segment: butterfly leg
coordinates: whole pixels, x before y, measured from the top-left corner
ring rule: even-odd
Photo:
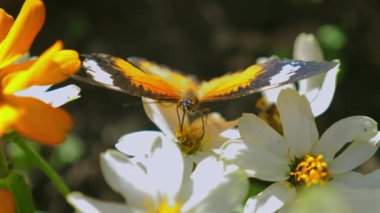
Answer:
[[[184,109],[182,109],[182,119],[180,116],[179,108],[182,108],[178,106],[176,109],[177,115],[178,123],[180,126],[180,132],[184,131],[183,130],[184,123],[186,110]]]
[[[183,115],[182,113],[182,118],[180,124],[180,129],[182,133],[183,130],[184,122],[186,114],[186,111],[183,107],[182,111]]]
[[[200,140],[204,137],[205,133],[205,127],[207,116],[208,115],[206,115],[201,111],[197,111],[197,114],[201,117],[202,125],[202,133],[199,139]]]

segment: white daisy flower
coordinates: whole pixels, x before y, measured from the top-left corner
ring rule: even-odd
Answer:
[[[275,182],[260,194],[248,200],[245,212],[273,212],[294,201],[297,187],[317,185],[324,184],[335,188],[349,199],[353,209],[375,209],[380,210],[380,202],[373,202],[371,207],[366,206],[367,202],[360,202],[366,199],[374,200],[374,198],[379,199],[380,193],[380,183],[375,181],[375,176],[379,177],[379,172],[366,175],[362,175],[351,170],[357,167],[370,158],[378,150],[380,139],[376,122],[370,118],[363,116],[353,116],[341,120],[332,125],[320,138],[311,109],[306,97],[299,95],[294,89],[285,89],[280,93],[277,103],[284,134],[281,135],[253,114],[244,114],[239,121],[239,129],[242,140],[231,140],[222,147],[221,158],[229,162],[233,162],[246,172],[249,176],[268,181]],[[363,198],[363,193],[373,196]]]
[[[88,197],[78,192],[73,192],[68,195],[67,199],[78,212],[85,212],[98,213],[103,212],[107,213],[111,212],[115,213],[140,212],[174,213],[181,212],[224,212],[229,213],[241,203],[246,195],[248,184],[245,174],[232,165],[227,166],[213,157],[209,157],[201,161],[194,170],[192,164],[185,164],[182,154],[177,145],[170,138],[166,137],[148,138],[140,138],[140,143],[142,139],[154,140],[146,153],[137,157],[128,157],[128,150],[124,150],[122,146],[116,146],[120,151],[110,150],[101,155],[101,168],[107,182],[113,190],[121,194],[125,199],[125,204],[102,201]]]
[[[215,155],[222,144],[228,141],[228,140],[240,137],[237,129],[232,129],[237,123],[237,121],[227,121],[218,113],[211,113],[207,115],[203,115],[191,122],[186,114],[183,118],[183,112],[179,109],[177,115],[177,105],[172,103],[155,103],[155,101],[147,98],[142,98],[145,111],[150,120],[162,131],[151,131],[149,136],[154,138],[163,134],[171,138],[178,143],[181,150],[185,155],[187,160],[197,163],[208,156]],[[129,146],[125,150],[136,150],[140,149],[144,150],[144,147],[149,147],[149,144],[142,145],[141,141],[137,140],[130,140],[129,136],[127,135],[118,140],[125,146]],[[136,153],[130,152],[130,156],[137,156],[140,151]],[[182,129],[180,127],[180,120],[184,118]],[[143,136],[146,132],[136,133],[136,135]],[[143,143],[148,143],[145,140]]]
[[[335,92],[337,75],[339,70],[337,65],[337,68],[321,74],[302,80],[298,82],[298,91],[301,95],[305,95],[310,102],[312,111],[314,116],[319,116],[327,110],[331,103]],[[293,57],[294,59],[306,61],[322,61],[324,60],[322,52],[320,47],[316,39],[313,34],[309,34],[301,33],[296,39],[294,44]],[[266,101],[267,105],[274,104],[277,99],[279,94],[282,89],[289,88],[296,88],[294,84],[289,84],[282,87],[266,90],[262,92],[264,100]],[[261,59],[258,61],[265,61],[265,59]]]

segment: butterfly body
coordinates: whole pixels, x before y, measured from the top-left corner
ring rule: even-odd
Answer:
[[[196,112],[199,106],[202,102],[206,102],[226,100],[236,98],[267,89],[298,81],[311,76],[333,69],[338,69],[339,63],[334,61],[330,62],[309,62],[294,60],[282,60],[274,59],[265,63],[252,65],[241,71],[229,74],[199,83],[193,78],[183,75],[179,72],[140,58],[131,57],[126,60],[105,54],[82,55],[82,70],[73,78],[92,84],[123,92],[132,95],[145,97],[166,102],[175,102],[179,108],[187,112]]]

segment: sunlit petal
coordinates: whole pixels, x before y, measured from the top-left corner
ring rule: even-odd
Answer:
[[[324,58],[320,47],[314,35],[312,34],[300,33],[295,40],[293,51],[293,58],[298,60],[309,61],[320,61],[324,60]]]
[[[67,200],[77,211],[85,213],[128,213],[133,212],[132,210],[125,205],[111,202],[107,202],[91,198],[82,194],[83,193],[77,192],[73,192],[68,195]]]
[[[244,209],[244,213],[262,213],[275,212],[285,205],[290,202],[295,198],[296,194],[295,187],[287,182],[278,182],[271,185],[262,192],[256,196],[249,198]]]
[[[2,42],[5,37],[8,33],[10,29],[14,22],[14,21],[13,17],[8,14],[1,8],[0,9],[0,43]]]
[[[119,152],[110,150],[101,155],[101,159],[100,164],[103,174],[107,182],[113,190],[121,194],[126,200],[129,206],[133,208],[141,209],[145,207],[145,202],[152,203],[154,199],[154,193],[155,189],[154,187],[146,175],[146,168],[142,166],[139,166],[138,162],[135,162]]]
[[[363,141],[355,141],[346,148],[343,152],[331,162],[330,169],[332,173],[338,173],[348,171],[353,169],[361,165],[375,154],[378,149],[380,145],[380,132],[378,132],[376,136],[371,139]]]
[[[157,192],[168,199],[169,204],[175,205],[175,200],[176,194],[180,191],[184,176],[184,163],[182,154],[176,143],[166,137],[162,137],[153,145],[152,150],[152,155],[150,159],[149,163],[146,164],[147,169],[147,173],[149,177],[151,182],[156,186]]]
[[[177,105],[173,103],[157,103],[157,101],[143,97],[142,99],[143,103],[144,109],[149,119],[166,135],[170,137],[175,137],[175,134],[179,126],[179,120],[178,118],[182,119],[183,111],[178,109],[178,115],[177,112]],[[184,116],[185,121],[184,122],[185,125],[188,125],[188,120],[187,116]]]
[[[271,152],[278,157],[286,159],[288,155],[288,146],[284,142],[284,138],[277,132],[255,115],[253,114],[244,113],[242,117],[239,120],[239,128],[240,134],[245,143],[253,143],[262,148],[267,150],[267,151]]]
[[[269,104],[273,104],[277,102],[278,97],[280,93],[283,89],[290,88],[295,89],[295,85],[293,84],[289,84],[282,86],[271,89],[265,90],[262,93],[264,100]]]
[[[371,139],[375,135],[377,134],[377,123],[373,119],[363,116],[353,116],[351,117],[345,118],[335,123],[325,131],[321,137],[319,142],[312,151],[313,153],[324,154],[324,161],[330,162],[334,156],[345,144],[354,140],[366,141]]]
[[[80,89],[78,86],[74,85],[71,84],[66,86],[55,89],[48,91],[47,90],[52,86],[33,86],[21,91],[17,92],[14,94],[15,96],[28,97],[33,97],[53,106],[55,108],[63,105],[69,102],[79,98]]]
[[[0,69],[7,66],[15,61],[26,53],[29,49],[35,37],[41,28],[43,24],[45,17],[45,8],[43,2],[40,0],[27,0],[24,4],[15,22],[4,39],[0,45]]]
[[[290,160],[286,158],[282,158],[263,148],[253,143],[246,143],[240,140],[231,140],[225,144],[222,148],[221,153],[221,159],[222,159],[237,165],[242,169],[246,171],[249,176],[268,181],[281,181],[285,180],[289,178],[289,166]]]
[[[338,74],[339,70],[339,66],[337,66],[325,74],[323,74],[300,81],[300,88],[299,90],[300,94],[304,94],[311,104],[311,108],[314,116],[319,116],[327,110],[331,103],[334,96],[336,85],[336,81]]]
[[[34,85],[48,85],[55,84],[61,82],[71,76],[75,72],[79,69],[80,64],[78,55],[75,51],[63,50],[66,54],[61,55],[62,43],[57,41],[54,45],[44,52],[28,70],[12,73],[6,76],[3,81],[4,88],[3,93],[6,94],[12,94],[16,92],[27,88]],[[62,60],[66,57],[63,56],[67,56],[66,60]],[[72,54],[67,54],[67,51],[68,51]]]
[[[196,168],[191,177],[193,181],[193,194],[183,207],[183,212],[227,212],[231,209],[234,209],[246,195],[248,187],[248,182],[244,174],[238,171],[236,167],[230,166],[225,167],[221,161],[217,161],[214,157],[209,157],[202,161]]]
[[[138,132],[131,133],[123,136],[119,139],[117,144],[115,146],[119,151],[127,155],[132,156],[144,156],[148,153],[152,151],[151,149],[153,144],[159,136],[160,137],[164,135],[160,132],[156,131],[140,131]]]
[[[279,112],[284,131],[284,136],[286,140],[291,149],[297,157],[301,157],[305,154],[309,152],[314,144],[318,141],[319,136],[314,117],[311,111],[309,103],[304,96],[299,96],[295,90],[289,89],[283,90],[278,99],[277,105]]]

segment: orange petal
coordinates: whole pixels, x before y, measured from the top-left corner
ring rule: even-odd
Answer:
[[[18,63],[12,64],[2,69],[0,73],[0,79],[3,79],[1,83],[3,84],[1,85],[5,85],[6,81],[4,77],[12,73],[21,72],[19,71],[24,71],[30,68],[36,60],[34,59],[35,60],[30,60],[22,62],[23,63]]]
[[[5,38],[0,45],[0,69],[7,66],[15,61],[23,55],[28,51],[32,43],[43,24],[45,17],[45,8],[43,2],[40,0],[26,0],[15,22]]]
[[[8,34],[9,30],[13,24],[14,20],[13,17],[8,14],[2,9],[0,7],[0,42],[4,39],[7,34]]]
[[[3,92],[5,94],[13,94],[13,93],[27,88],[34,85],[49,85],[59,83],[65,80],[78,70],[80,66],[80,62],[78,53],[72,50],[61,50],[62,46],[62,42],[58,41],[51,47],[43,53],[31,67],[27,70],[20,72],[11,73],[4,78],[2,82],[4,87]]]
[[[43,144],[50,145],[56,145],[62,142],[66,137],[66,135],[72,126],[72,122],[71,118],[68,113],[63,110],[58,108],[54,108],[47,104],[39,100],[32,98],[22,97],[8,96],[4,96],[4,100],[9,104],[13,106],[16,110],[22,113],[18,120],[13,126],[16,131],[22,135],[34,141],[39,142]]]
[[[12,125],[16,122],[19,116],[19,113],[9,105],[0,105],[0,137],[10,129]]]
[[[52,60],[57,64],[59,65],[61,72],[62,77],[64,77],[64,81],[66,79],[78,71],[81,63],[79,59],[79,55],[76,51],[72,50],[61,50],[54,55]]]
[[[15,211],[15,202],[13,196],[13,194],[9,191],[4,189],[0,189],[0,212],[3,213],[14,213]]]

